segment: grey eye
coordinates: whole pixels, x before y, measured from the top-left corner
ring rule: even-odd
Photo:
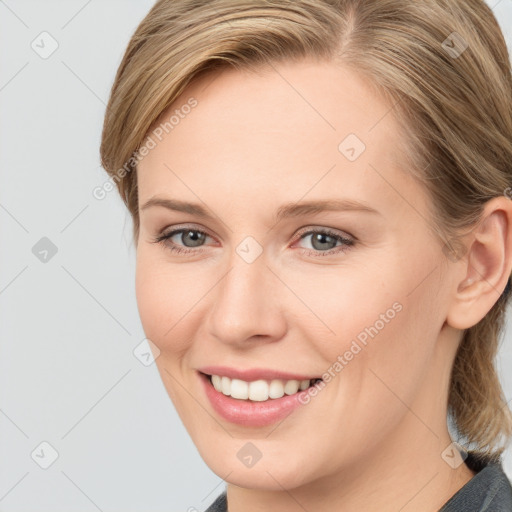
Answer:
[[[207,235],[206,234],[196,230],[192,230],[181,230],[175,233],[173,236],[179,236],[181,241],[185,247],[196,247],[202,245]]]
[[[311,245],[314,249],[319,250],[328,250],[336,246],[338,240],[331,236],[325,233],[318,232],[311,234]]]

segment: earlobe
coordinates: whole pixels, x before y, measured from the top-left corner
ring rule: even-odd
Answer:
[[[453,294],[446,321],[452,327],[463,330],[472,327],[482,319],[500,298],[510,277],[512,268],[512,201],[503,196],[491,199],[486,205],[480,220],[475,227],[467,237],[468,250],[463,258],[453,264],[455,277]]]

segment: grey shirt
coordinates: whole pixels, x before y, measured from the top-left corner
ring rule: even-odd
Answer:
[[[501,460],[497,461],[486,460],[473,452],[469,452],[465,462],[468,467],[478,473],[445,503],[439,512],[512,512],[512,486],[502,468]],[[227,498],[225,490],[205,512],[227,512]]]

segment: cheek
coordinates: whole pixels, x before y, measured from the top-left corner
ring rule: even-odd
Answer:
[[[375,400],[388,403],[391,408],[400,411],[402,406],[397,396],[405,403],[411,403],[422,385],[433,362],[433,356],[443,320],[440,301],[436,299],[432,285],[436,282],[433,276],[431,282],[425,283],[411,293],[411,288],[397,289],[393,296],[394,300],[385,301],[378,305],[374,304],[372,317],[366,316],[367,324],[360,327],[354,338],[362,334],[367,343],[360,353],[364,353],[361,370],[365,372],[365,382],[369,393],[373,394]]]
[[[332,324],[336,334],[329,343],[329,337],[323,337],[324,346],[317,345],[328,365],[330,380],[325,390],[319,392],[320,398],[311,398],[312,419],[308,429],[318,428],[317,421],[326,408],[329,412],[323,425],[328,443],[317,440],[315,449],[329,458],[333,451],[343,455],[341,459],[356,460],[365,449],[370,451],[398,425],[407,412],[404,403],[411,404],[419,391],[431,361],[431,357],[437,336],[432,319],[436,314],[435,310],[427,311],[424,304],[425,295],[408,295],[397,289],[390,294],[378,294],[366,302],[356,303],[344,300],[339,302],[338,322]],[[335,466],[340,459],[334,458],[331,463]]]
[[[198,292],[192,283],[184,283],[185,278],[179,277],[182,273],[172,272],[172,266],[163,264],[160,258],[154,256],[141,248],[137,255],[135,283],[136,297],[139,314],[146,336],[154,342],[164,355],[170,351],[179,353],[187,347],[187,337],[184,330],[194,313],[193,309],[187,313],[198,299]]]
[[[417,270],[410,265],[408,275],[403,271],[409,267],[396,268],[396,263],[387,269],[383,260],[374,272],[340,272],[340,278],[325,278],[325,286],[318,286],[322,279],[303,277],[294,290],[318,316],[318,320],[310,325],[309,339],[314,340],[316,350],[327,363],[327,368],[339,385],[348,386],[355,396],[365,395],[364,399],[373,402],[372,396],[397,402],[385,384],[404,399],[411,399],[428,367],[443,320],[435,287],[439,276],[436,271],[418,286]],[[339,380],[340,375],[346,376]]]
[[[294,305],[290,313],[294,311],[293,322],[304,330],[304,337],[315,343],[315,348],[325,361],[336,361],[337,357],[352,349],[352,354],[346,354],[349,359],[369,346],[374,339],[384,338],[390,330],[390,325],[400,321],[403,297],[402,289],[406,288],[403,283],[386,279],[376,269],[373,273],[364,268],[344,267],[335,268],[331,267],[317,268],[306,272],[302,269],[288,270],[282,271],[283,281],[293,283],[293,293],[300,299],[294,301]],[[381,266],[375,268],[383,269],[385,261]],[[361,348],[354,346],[355,341]]]
[[[163,383],[176,409],[182,417],[186,418],[187,424],[191,424],[189,396],[183,393],[183,376],[180,367],[192,344],[192,336],[188,330],[194,320],[195,312],[191,305],[198,301],[198,293],[192,283],[183,283],[183,277],[178,282],[175,275],[183,273],[173,272],[173,266],[163,261],[161,257],[141,248],[137,253],[135,284],[136,297],[139,315],[145,335],[158,347],[160,353],[155,362]]]

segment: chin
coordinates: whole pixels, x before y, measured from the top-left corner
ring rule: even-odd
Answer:
[[[268,491],[280,491],[284,489],[291,490],[307,483],[315,479],[320,475],[312,476],[313,467],[311,458],[307,457],[290,447],[286,442],[282,443],[282,453],[270,453],[270,449],[265,447],[265,442],[270,448],[270,441],[228,438],[226,433],[226,437],[222,442],[218,439],[203,439],[203,442],[192,439],[206,465],[218,476],[230,483],[243,488]],[[261,458],[251,466],[243,462],[243,453],[251,452],[248,447],[252,443],[261,448]],[[294,459],[291,455],[295,452],[298,458]]]
[[[229,483],[244,488],[265,491],[276,491],[291,490],[305,484],[305,479],[300,479],[298,475],[289,469],[290,468],[277,471],[275,466],[270,462],[264,466],[261,461],[256,467],[250,468],[234,468],[228,464],[222,462],[212,465],[207,464],[215,474]]]

